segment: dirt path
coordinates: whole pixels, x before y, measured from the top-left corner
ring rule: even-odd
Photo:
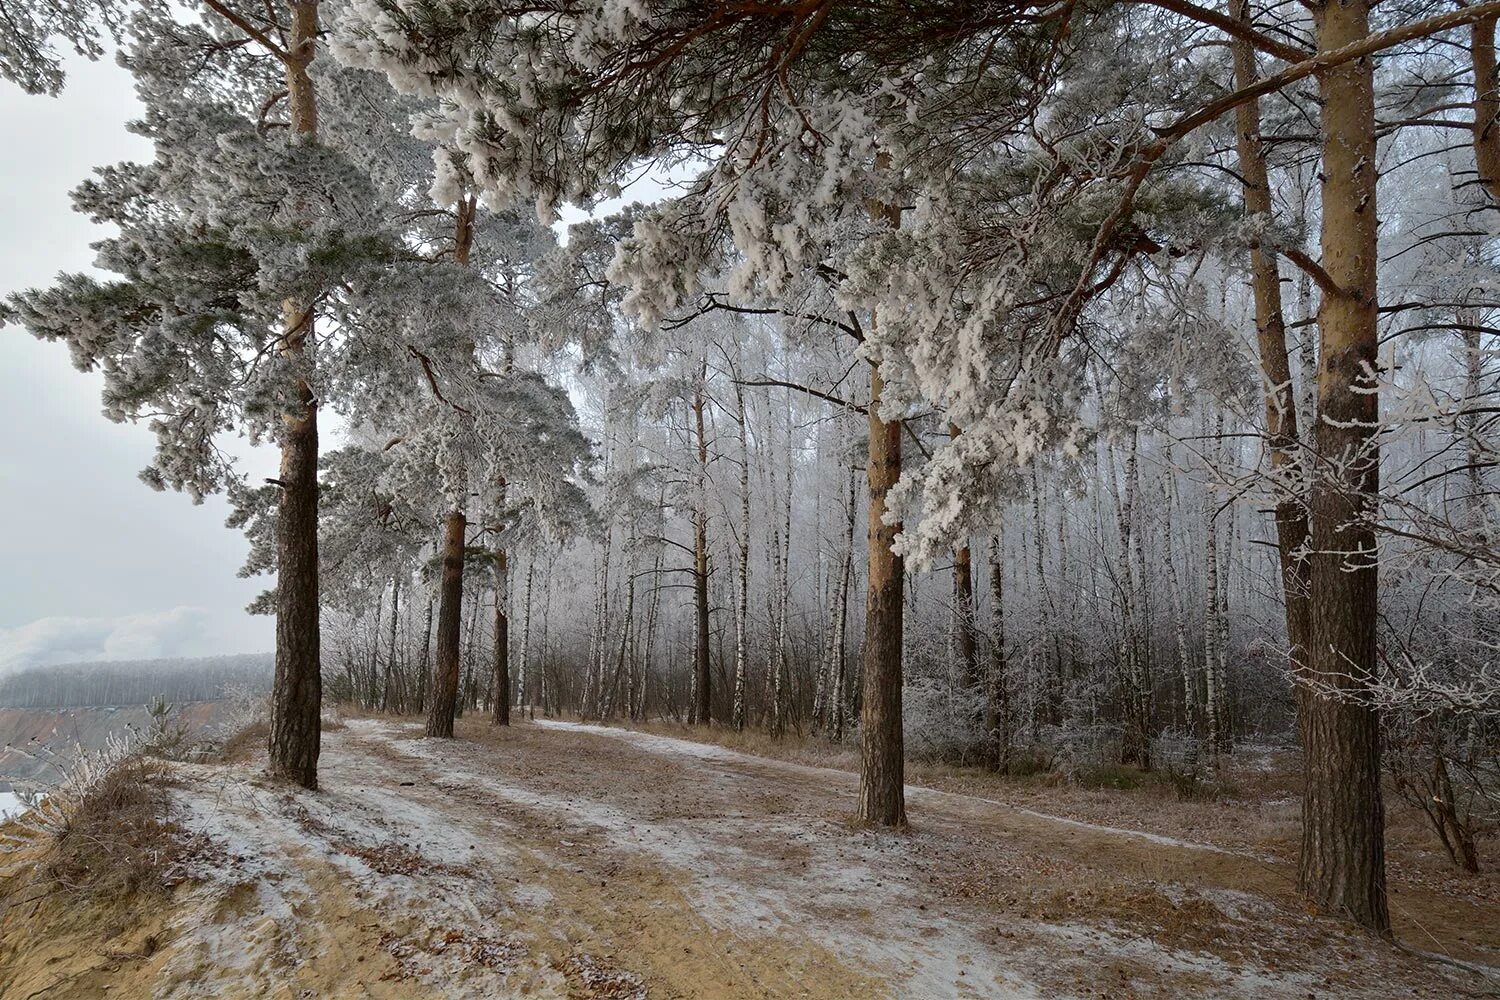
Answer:
[[[1263,860],[1156,836],[1063,820],[973,797],[911,788],[912,831],[899,834],[851,827],[855,781],[848,773],[767,760],[709,745],[614,729],[539,723],[500,729],[465,720],[455,741],[421,740],[417,727],[358,719],[325,737],[321,793],[293,793],[263,784],[253,766],[184,766],[177,821],[204,845],[197,878],[156,931],[166,944],[148,955],[119,957],[51,984],[42,971],[15,996],[110,996],[731,998],[1206,997],[1443,997],[1495,995],[1500,978],[1428,961],[1344,932],[1299,910],[1283,872]],[[1498,942],[1480,932],[1466,958],[1494,961]]]

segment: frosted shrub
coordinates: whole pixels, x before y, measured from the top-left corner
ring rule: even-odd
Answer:
[[[917,679],[905,685],[903,701],[904,742],[909,758],[931,762],[971,764],[980,759],[984,741],[982,692],[932,679]]]
[[[269,735],[270,704],[268,692],[244,686],[226,687],[224,694],[224,709],[218,732],[222,757],[232,759],[265,742]]]
[[[64,838],[89,799],[130,762],[138,760],[149,739],[141,731],[131,728],[108,737],[102,746],[90,750],[77,745],[67,753],[43,745],[33,750],[11,747],[14,751],[43,764],[58,776],[55,784],[15,789],[27,809],[0,825],[0,877],[12,876],[42,855],[48,847]]]
[[[222,736],[229,737],[242,731],[268,722],[270,713],[269,696],[267,692],[242,685],[225,687],[223,700],[224,708],[219,729]]]

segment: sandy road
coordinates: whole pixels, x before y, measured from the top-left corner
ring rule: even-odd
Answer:
[[[911,832],[870,831],[852,826],[854,776],[743,755],[719,747],[621,730],[536,722],[500,730],[466,719],[454,741],[426,741],[414,725],[358,719],[325,737],[321,792],[300,794],[263,783],[254,765],[185,765],[175,794],[180,824],[202,845],[198,871],[154,930],[166,944],[150,956],[68,979],[73,992],[28,988],[27,996],[114,996],[728,998],[1278,997],[1493,996],[1493,979],[1376,944],[1299,910],[1280,872],[1258,859],[1144,834],[1062,820],[988,800],[922,789],[910,790]]]

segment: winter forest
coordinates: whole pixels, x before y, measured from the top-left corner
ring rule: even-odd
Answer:
[[[858,783],[837,808],[860,831],[942,828],[939,801],[911,787],[913,766],[1004,789],[1158,784],[1181,810],[1207,809],[1232,828],[1235,787],[1269,753],[1289,762],[1288,904],[1393,963],[1398,947],[1449,955],[1391,895],[1413,863],[1387,845],[1387,823],[1410,820],[1437,880],[1474,905],[1474,948],[1433,996],[1486,995],[1500,982],[1500,884],[1491,880],[1500,815],[1500,91],[1495,44],[1500,3],[1486,0],[1125,0],[305,0],[16,0],[0,19],[0,72],[39,101],[63,88],[62,53],[117,58],[134,79],[154,157],[78,177],[73,208],[100,225],[94,269],[8,295],[0,317],[104,376],[103,414],[155,434],[149,487],[229,498],[266,591],[250,610],[275,618],[275,676],[257,746],[272,779],[326,796],[353,782],[351,757],[319,761],[374,726],[421,725],[423,760],[440,772],[498,733],[636,730],[791,755],[847,752]],[[1413,995],[1429,971],[1298,990],[1298,996]],[[623,971],[566,971],[574,996],[646,996]],[[233,455],[242,444],[280,452],[275,478],[248,477]],[[909,985],[897,997],[1074,995],[996,991]],[[709,991],[684,996],[885,995],[848,984],[819,993]],[[1207,987],[1200,995],[1283,995],[1278,984]]]

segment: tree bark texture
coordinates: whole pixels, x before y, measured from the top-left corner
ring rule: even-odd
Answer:
[[[318,531],[318,452],[317,401],[304,374],[293,385],[294,406],[283,418],[276,532],[277,564],[275,668],[271,704],[268,771],[272,775],[315,790],[320,742],[321,684]],[[291,4],[292,22],[285,63],[291,130],[301,136],[317,135],[316,93],[308,69],[313,60],[319,28],[316,2]],[[314,326],[311,305],[289,298],[283,305],[286,327],[282,351],[295,366],[305,369],[310,363],[308,348]]]
[[[438,606],[436,650],[426,730],[428,737],[453,737],[460,675],[461,628],[466,520],[463,510],[454,510],[448,514],[445,521],[441,559],[441,575]]]
[[[1372,523],[1378,480],[1378,398],[1371,381],[1378,361],[1377,290],[1376,142],[1372,60],[1367,58],[1343,64],[1319,77],[1324,129],[1322,156],[1322,267],[1325,283],[1318,318],[1320,350],[1316,468],[1311,478],[1312,586],[1309,674],[1317,686],[1308,698],[1304,732],[1306,769],[1299,887],[1313,902],[1378,933],[1389,934],[1384,851],[1384,815],[1380,779],[1380,740],[1378,714],[1359,698],[1376,665],[1377,561]],[[1367,0],[1328,4],[1318,11],[1319,49],[1328,52],[1369,35]]]

